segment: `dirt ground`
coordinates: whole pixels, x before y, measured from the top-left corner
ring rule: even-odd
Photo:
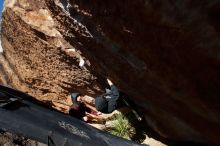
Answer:
[[[39,142],[29,139],[25,138],[24,137],[13,134],[6,132],[0,132],[0,146],[46,146],[46,144],[43,144]]]

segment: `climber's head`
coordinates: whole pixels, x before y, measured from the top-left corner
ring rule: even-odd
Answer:
[[[71,96],[72,102],[75,103],[79,102],[80,100],[80,98],[81,94],[79,93],[72,93]]]

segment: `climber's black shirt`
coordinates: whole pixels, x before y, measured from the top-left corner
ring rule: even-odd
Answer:
[[[97,97],[95,101],[95,105],[97,110],[103,113],[109,113],[113,112],[116,108],[118,108],[119,97],[120,97],[118,89],[115,85],[111,85],[110,88],[111,89],[106,89],[106,93]]]

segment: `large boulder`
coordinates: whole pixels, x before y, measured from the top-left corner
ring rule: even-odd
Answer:
[[[175,140],[199,142],[220,145],[220,106],[219,102],[220,90],[220,61],[219,57],[220,51],[220,32],[219,25],[220,3],[216,0],[207,0],[199,1],[193,0],[177,1],[151,0],[137,0],[133,1],[125,0],[97,0],[93,1],[77,0],[5,0],[2,27],[2,44],[4,51],[3,68],[11,70],[3,72],[6,74],[6,83],[30,94],[47,103],[54,105],[52,101],[66,102],[69,92],[78,91],[84,94],[95,96],[101,93],[106,86],[105,80],[108,76],[121,90],[127,93],[143,113],[148,124],[163,137]]]

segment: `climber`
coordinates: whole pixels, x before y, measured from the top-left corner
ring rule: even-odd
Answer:
[[[73,103],[70,108],[69,113],[71,115],[79,119],[81,119],[86,122],[95,121],[98,123],[103,122],[105,121],[100,117],[98,116],[102,113],[99,112],[91,105],[92,103],[93,98],[92,98],[88,96],[83,96],[79,93],[72,93],[71,96],[72,103]]]
[[[107,79],[107,81],[110,87],[110,89],[106,89],[106,93],[102,95],[96,97],[95,102],[95,106],[97,111],[99,111],[103,113],[112,113],[119,105],[119,100],[120,102],[119,97],[120,97],[119,94],[118,88],[113,84],[111,80]]]
[[[106,93],[102,95],[99,96],[95,99],[89,96],[83,96],[79,93],[72,93],[71,95],[72,105],[70,108],[69,114],[75,117],[87,122],[95,119],[97,121],[103,121],[101,117],[98,115],[101,115],[103,113],[110,113],[114,111],[117,108],[119,96],[119,92],[116,86],[108,79],[107,80],[107,81],[110,87],[110,89],[106,89]]]
[[[107,80],[107,81],[110,87],[110,89],[106,89],[106,93],[103,94],[96,97],[95,99],[91,97],[87,96],[82,96],[81,94],[77,93],[72,93],[71,96],[73,102],[74,102],[73,106],[80,104],[78,103],[82,104],[82,103],[86,105],[86,107],[87,107],[93,111],[104,113],[111,113],[118,107],[119,99],[119,92],[116,86],[108,79]]]
[[[110,81],[112,80],[107,79],[107,81],[110,87],[110,89],[106,89],[106,93],[100,96],[96,97],[95,102],[95,106],[97,111],[99,111],[103,113],[111,113],[115,110],[124,107],[130,108],[131,112],[134,114],[137,119],[137,120],[141,121],[142,119],[142,118],[137,112],[134,108],[136,106],[132,106],[132,101],[129,100],[126,94],[118,90],[118,88]]]
[[[110,91],[109,89],[106,89],[106,93],[100,96],[96,97],[95,102],[95,106],[97,110],[103,113],[111,113],[116,109],[118,109],[124,107],[130,108],[131,112],[134,114],[137,119],[137,120],[141,121],[142,119],[142,118],[137,112],[134,108],[134,106],[131,106],[131,102],[132,103],[127,97],[127,95],[122,92],[119,92],[118,88],[110,81],[112,80],[107,79],[107,81],[110,87]]]
[[[77,93],[72,93],[71,96],[73,103],[74,103],[71,109],[72,109],[75,116],[82,117],[83,120],[86,121],[90,121],[91,119],[95,119],[98,121],[102,121],[103,119],[98,115],[101,115],[103,113],[107,114],[111,113],[115,110],[122,107],[129,107],[139,121],[140,120],[142,119],[139,115],[133,108],[133,106],[131,106],[128,100],[122,92],[119,93],[119,91],[117,87],[113,84],[111,80],[107,79],[107,81],[110,87],[110,89],[106,89],[106,93],[103,94],[96,97],[95,99],[89,96],[82,96],[81,94]]]

